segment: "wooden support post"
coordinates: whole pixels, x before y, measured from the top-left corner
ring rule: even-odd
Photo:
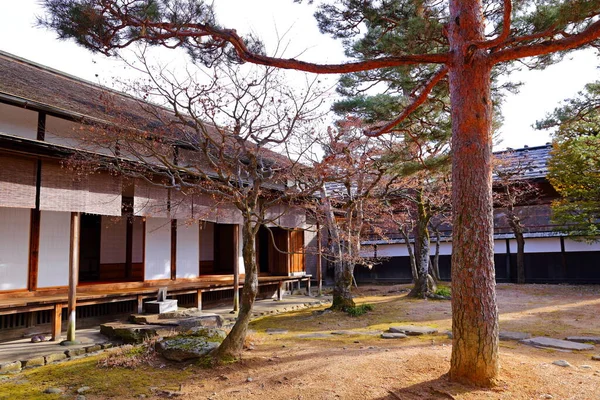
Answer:
[[[199,289],[197,291],[196,308],[201,311],[202,309],[202,291],[203,290]]]
[[[52,315],[52,336],[51,341],[58,341],[61,335],[62,311],[62,304],[58,303],[54,305],[54,311]]]
[[[176,266],[177,236],[177,219],[173,219],[171,222],[171,280],[176,280]]]
[[[143,312],[143,296],[141,295],[137,295],[137,312],[138,314],[142,314]]]
[[[233,299],[233,312],[237,312],[239,309],[239,246],[239,225],[234,225],[233,234],[233,252],[234,256],[233,261],[233,284],[234,288]]]
[[[307,294],[310,298],[311,294],[311,278],[308,278],[307,281]]]
[[[278,285],[277,294],[277,300],[279,301],[283,300],[283,287],[284,283],[283,281],[279,281]]]
[[[78,281],[80,250],[80,229],[81,213],[72,211],[71,216],[70,256],[69,259],[69,281],[68,304],[68,314],[67,337],[67,341],[75,342],[76,318],[76,292]]]
[[[318,298],[322,296],[322,245],[321,241],[322,241],[320,225],[317,221],[317,261],[316,268],[317,266],[316,276],[318,288],[317,294]]]
[[[30,237],[29,246],[30,250],[29,257],[28,291],[36,291],[37,289],[38,266],[40,239],[40,209],[31,209],[30,232]]]

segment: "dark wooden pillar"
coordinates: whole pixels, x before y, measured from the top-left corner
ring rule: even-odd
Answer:
[[[67,337],[67,341],[75,341],[76,319],[76,293],[78,281],[79,270],[80,248],[81,213],[77,212],[72,212],[71,216],[70,254],[69,259],[69,280],[68,303],[68,316]]]
[[[36,291],[37,289],[38,268],[39,260],[40,232],[40,218],[41,214],[39,209],[31,209],[30,226],[30,235],[29,246],[30,250],[29,255],[29,263],[28,286],[28,291]]]
[[[233,284],[234,288],[233,299],[233,312],[237,312],[239,309],[239,291],[240,287],[239,282],[239,225],[234,225],[233,228]]]
[[[177,274],[176,270],[176,266],[177,238],[177,219],[173,219],[171,222],[171,280],[176,280]]]

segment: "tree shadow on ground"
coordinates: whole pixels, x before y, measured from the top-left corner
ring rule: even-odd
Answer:
[[[376,400],[421,400],[430,399],[434,400],[449,399],[456,399],[460,395],[473,392],[488,392],[492,389],[483,389],[479,387],[464,385],[457,383],[450,382],[447,374],[443,374],[438,378],[401,388],[388,389],[388,395],[379,398]]]

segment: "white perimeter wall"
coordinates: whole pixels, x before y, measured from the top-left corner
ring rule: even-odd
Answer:
[[[21,209],[0,207],[0,291],[6,290],[27,289],[28,284],[29,242],[30,221],[31,211],[28,209]]]
[[[177,278],[193,278],[199,276],[199,229],[198,222],[186,223],[189,221],[178,221],[177,230],[176,267],[176,274]]]
[[[210,222],[201,222],[200,237],[200,261],[214,261],[214,223]]]
[[[525,238],[525,253],[546,253],[561,252],[560,240],[557,236],[552,238]],[[405,244],[391,244],[389,245],[381,244],[377,246],[377,257],[397,257],[408,256],[408,252]],[[565,239],[565,251],[569,252],[578,251],[600,251],[600,243],[590,245],[586,243],[576,242],[569,239]],[[494,241],[494,254],[506,254],[506,239],[499,239]],[[442,242],[440,245],[440,255],[452,255],[452,245],[448,242]],[[373,257],[372,246],[366,247],[360,253],[366,257]],[[512,239],[509,241],[511,254],[516,254],[517,250],[516,240]],[[430,254],[435,255],[435,243],[431,243]]]
[[[170,269],[171,267],[170,261],[171,257],[171,224],[170,219],[164,218],[158,218],[146,217],[146,224],[145,262],[145,280],[170,279],[171,275]]]
[[[100,264],[120,264],[126,262],[127,224],[126,217],[119,217],[101,216],[101,235],[100,258]]]
[[[37,137],[38,113],[37,112],[5,104],[0,104],[0,133],[18,136],[30,139],[36,139]]]
[[[591,243],[581,242],[573,241],[575,240],[564,238],[565,252],[581,252],[596,251],[600,251],[600,242]]]
[[[40,234],[40,243],[37,288],[64,286],[68,286],[69,266],[70,236],[70,223],[71,213],[67,212],[41,211]]]

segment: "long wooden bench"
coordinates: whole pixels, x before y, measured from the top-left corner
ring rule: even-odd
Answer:
[[[229,290],[234,289],[233,278],[220,276],[213,280],[195,280],[186,282],[164,281],[123,283],[115,284],[83,284],[78,287],[77,300],[77,306],[81,306],[128,301],[137,301],[137,310],[140,314],[143,310],[143,301],[150,298],[156,298],[158,287],[167,287],[169,295],[173,296],[189,294],[196,294],[196,307],[202,310],[202,293],[207,292]],[[17,296],[0,298],[0,315],[4,315],[47,310],[54,310],[51,315],[52,331],[52,340],[58,340],[62,329],[62,309],[67,306],[68,299],[66,291],[62,293],[51,292],[45,293],[40,291],[27,296]],[[304,275],[300,276],[259,276],[259,286],[277,284],[277,300],[283,299],[284,284],[306,282],[308,295],[310,295],[310,283],[311,275]],[[240,288],[243,288],[243,274],[240,278]]]

